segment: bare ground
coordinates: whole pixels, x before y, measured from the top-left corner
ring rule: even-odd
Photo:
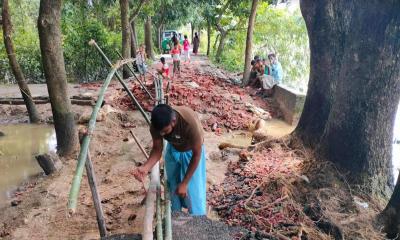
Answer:
[[[108,111],[103,120],[97,123],[93,139],[90,146],[90,153],[93,161],[106,220],[107,229],[110,234],[125,234],[140,233],[142,228],[143,210],[142,201],[144,197],[142,186],[130,175],[130,171],[145,160],[139,149],[135,144],[129,133],[131,127],[147,149],[150,147],[151,141],[147,125],[138,111],[126,109],[121,110],[107,106]],[[89,187],[85,174],[82,183],[77,211],[72,217],[67,214],[67,200],[74,171],[78,152],[69,157],[62,160],[64,164],[62,171],[52,176],[35,178],[21,186],[10,201],[18,199],[19,204],[13,207],[9,205],[1,209],[0,222],[0,239],[98,239],[99,235]],[[234,151],[227,151],[221,152],[218,148],[219,143],[231,139],[233,135],[242,136],[238,133],[226,130],[222,133],[218,131],[218,137],[212,132],[207,132],[205,136],[205,142],[208,155],[207,172],[209,186],[222,183],[225,177],[228,162],[239,160]],[[27,122],[28,118],[24,106],[18,106],[0,105],[0,123],[5,124]],[[91,107],[73,105],[72,109],[76,113],[78,121],[91,113]],[[50,104],[36,105],[42,117],[46,122],[51,122],[51,113]],[[116,95],[124,94],[115,81],[110,88],[110,93],[106,98],[107,103],[113,102]],[[98,89],[98,85],[94,86],[71,86],[71,91],[75,94]],[[211,74],[221,75],[221,71],[214,71],[203,59],[202,63],[205,67],[195,67]],[[35,95],[44,95],[46,91],[35,87]],[[19,93],[9,88],[4,91],[9,92],[11,97]],[[210,115],[204,113],[200,115],[205,121]],[[191,67],[184,64],[183,68],[190,73]],[[223,88],[224,95],[228,96],[229,89]],[[210,209],[210,217],[217,218]],[[80,129],[86,125],[79,125]]]

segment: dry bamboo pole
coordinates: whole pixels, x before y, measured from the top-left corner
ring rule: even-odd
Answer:
[[[136,136],[131,129],[130,132],[132,136],[137,144],[139,148],[142,152],[146,158],[147,160],[149,157],[149,156],[141,144]]]
[[[130,65],[127,65],[127,66],[129,70],[142,87],[152,100],[154,100],[154,98],[148,90],[146,86],[142,83],[136,75],[134,71]],[[121,60],[124,59],[122,55],[117,51],[116,52],[118,56],[119,56]]]
[[[149,188],[147,192],[145,204],[145,212],[143,228],[142,235],[142,239],[145,240],[153,240],[153,224],[154,214],[156,210],[155,208],[155,204],[157,197],[157,191],[159,187],[160,181],[159,161],[153,167],[151,171]]]
[[[162,219],[161,212],[162,212],[161,203],[161,185],[159,180],[157,188],[156,201],[156,208],[157,212],[156,217],[156,229],[157,239],[163,239]],[[159,79],[157,78],[155,78],[154,84],[155,82],[156,100],[156,104],[157,104],[161,103],[160,94],[160,86]],[[160,171],[158,173],[160,176]]]
[[[163,239],[162,226],[161,207],[160,208],[161,202],[161,192],[160,181],[159,179],[157,184],[156,182],[156,189],[157,193],[156,198],[156,204],[157,208],[156,211],[157,227],[156,231],[158,240],[162,240]],[[139,148],[148,160],[149,156],[141,144],[139,140],[133,132],[131,129],[130,132],[132,136],[137,144]],[[154,216],[154,212],[152,213],[151,214],[152,209],[146,206],[146,210],[147,208],[149,212],[148,214]],[[150,233],[147,233],[148,229],[146,229],[146,235]],[[146,196],[146,205],[147,203],[147,197],[149,196]],[[154,202],[150,202],[151,204],[154,205]],[[145,221],[150,221],[147,219],[145,219]],[[150,190],[150,186],[148,191],[149,192]]]
[[[88,180],[92,195],[94,206],[96,211],[96,215],[100,236],[101,237],[105,237],[107,234],[106,225],[105,221],[101,204],[101,199],[97,189],[96,179],[92,161],[91,162],[90,152],[88,151],[87,159],[85,165]]]
[[[165,226],[164,224],[165,231],[164,240],[172,240],[172,234],[171,213],[171,204],[168,186],[167,181],[167,175],[165,165],[164,166],[163,170],[164,174],[164,204],[165,213],[164,211]],[[156,99],[160,101],[157,103],[165,103],[163,89],[162,77],[161,75],[158,79],[156,76],[155,87],[156,85]],[[163,152],[165,152],[165,148],[167,144],[167,140],[163,140],[163,145],[164,147]],[[161,199],[161,194],[160,197]]]
[[[123,80],[123,79],[117,71],[115,74],[118,80],[121,84],[134,104],[139,110],[145,119],[148,124],[150,125],[150,121],[149,117],[143,109],[137,100],[132,93]],[[111,67],[112,67],[112,64],[108,58],[105,54],[93,39],[89,43],[89,45],[91,45],[95,47],[102,57],[105,62]]]

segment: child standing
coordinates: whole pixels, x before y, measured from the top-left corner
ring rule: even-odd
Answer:
[[[161,69],[158,70],[159,74],[160,74],[167,78],[168,80],[169,74],[169,66],[166,62],[165,58],[163,56],[162,58],[161,56],[160,61],[162,65]]]
[[[171,51],[171,53],[173,61],[173,79],[175,76],[175,74],[179,73],[180,75],[180,56],[181,52],[179,43],[175,43],[174,46],[174,47]]]
[[[145,75],[147,71],[146,58],[145,50],[145,46],[146,45],[142,44],[137,52],[136,57],[136,62],[140,75],[140,80],[145,82]]]
[[[189,52],[190,44],[187,38],[188,38],[187,35],[184,35],[184,39],[183,44],[184,55],[185,61],[189,62],[190,64],[190,56]]]

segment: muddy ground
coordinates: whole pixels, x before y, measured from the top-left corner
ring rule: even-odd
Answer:
[[[384,205],[349,186],[344,175],[333,165],[315,158],[312,151],[306,148],[293,136],[283,137],[291,132],[294,127],[285,125],[279,120],[279,112],[271,99],[263,98],[235,85],[236,77],[212,66],[204,57],[197,57],[191,65],[183,64],[182,75],[175,80],[170,97],[172,104],[190,106],[198,112],[206,132],[208,198],[210,218],[225,223],[222,228],[228,230],[227,225],[251,230],[235,236],[244,239],[385,239],[379,228],[373,221]],[[106,97],[106,104],[103,108],[101,120],[97,123],[90,151],[97,177],[109,234],[132,234],[141,232],[144,208],[141,204],[144,197],[143,186],[130,175],[130,171],[145,160],[129,133],[132,128],[148,151],[151,143],[148,127],[139,112],[135,110],[117,82],[113,82]],[[0,239],[99,239],[94,209],[89,188],[84,176],[77,211],[72,217],[67,214],[67,199],[76,163],[77,152],[70,157],[63,159],[64,167],[59,173],[49,177],[37,177],[20,187],[8,205],[0,210]],[[24,106],[0,105],[0,123],[19,123],[28,121]],[[251,143],[255,120],[269,118],[262,130],[269,137],[254,147],[247,148]],[[83,123],[91,111],[91,107],[72,105],[78,122]],[[137,85],[129,83],[133,91],[149,111],[154,103],[148,100]],[[77,94],[84,92],[96,92],[101,84],[72,86],[71,91]],[[37,105],[44,121],[51,122],[50,104]],[[218,149],[220,143],[228,143],[236,148]],[[17,206],[11,207],[12,200],[18,200]],[[148,87],[153,89],[149,76]],[[83,129],[85,123],[78,126]]]
[[[121,109],[118,105],[113,103],[125,95],[117,82],[113,82],[106,98],[107,104],[104,111],[102,121],[97,122],[93,140],[90,147],[90,152],[99,185],[99,192],[102,199],[107,228],[110,234],[135,233],[140,233],[142,228],[142,221],[144,208],[141,204],[144,197],[142,186],[131,176],[130,171],[142,163],[145,159],[128,132],[132,129],[148,150],[151,145],[151,139],[148,131],[148,127],[139,112],[128,107]],[[99,239],[96,220],[89,187],[84,175],[76,214],[72,216],[67,215],[67,199],[73,174],[76,166],[76,160],[78,152],[69,157],[62,160],[64,165],[61,171],[50,177],[39,176],[24,184],[17,190],[10,202],[17,200],[18,206],[8,205],[1,210],[0,221],[0,239]],[[225,178],[228,162],[238,160],[237,151],[227,151],[221,152],[218,148],[219,143],[229,141],[245,146],[250,144],[249,134],[244,131],[233,131],[225,129],[215,132],[210,131],[205,133],[205,143],[208,157],[207,162],[207,180],[209,186],[221,184]],[[24,106],[0,105],[0,122],[4,124],[28,122]],[[195,67],[197,72],[211,76],[224,75],[220,71],[215,69],[201,58],[192,65],[183,65],[183,71],[190,75]],[[76,113],[78,122],[84,122],[91,111],[91,106],[83,106],[73,105],[72,109]],[[99,85],[83,86],[76,85],[69,88],[72,94],[80,94],[84,92],[96,92]],[[36,105],[44,121],[51,122],[51,110],[49,104]],[[204,111],[199,114],[203,122],[210,118],[210,114]],[[184,75],[174,80],[176,84],[188,82]],[[35,87],[39,95],[43,95],[47,92],[41,88]],[[218,89],[224,91],[221,95],[229,96],[229,88]],[[13,91],[8,86],[5,91],[10,93],[11,98]],[[210,216],[216,218],[215,214],[210,210]],[[290,127],[280,132],[290,132]],[[80,124],[78,128],[83,128],[86,124]],[[230,79],[223,76],[225,81]]]

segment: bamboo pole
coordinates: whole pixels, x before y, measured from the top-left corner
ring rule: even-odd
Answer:
[[[134,71],[130,65],[127,65],[127,66],[129,70],[142,87],[152,100],[154,100],[154,98],[148,90],[146,86],[142,83],[136,75]],[[116,50],[117,55],[121,58],[119,59],[124,59],[122,55],[117,51]]]
[[[78,157],[78,161],[76,171],[72,181],[71,187],[69,195],[68,207],[71,214],[75,213],[76,208],[77,204],[77,200],[80,188],[81,181],[84,167],[88,153],[89,143],[90,145],[90,139],[93,133],[95,127],[96,121],[97,116],[102,104],[106,90],[110,83],[113,77],[117,70],[117,68],[113,67],[107,77],[99,93],[98,99],[92,113],[88,126],[87,134],[83,137],[80,152]]]
[[[162,222],[162,218],[161,211],[162,213],[161,202],[161,186],[159,181],[157,187],[156,204],[156,208],[157,206],[156,213],[157,213],[156,216],[157,229],[156,227],[157,240],[163,240],[163,235]],[[160,172],[161,171],[158,171],[158,175]]]
[[[170,197],[167,180],[167,176],[165,164],[163,169],[164,175],[164,189],[165,209],[165,226],[164,224],[165,231],[165,235],[164,240],[172,240],[172,234],[171,213],[171,202]],[[164,94],[163,90],[162,77],[160,79],[161,84],[160,93],[160,95],[161,103],[165,103],[167,104],[168,99],[164,99]],[[164,148],[164,152],[165,152],[165,148],[167,144],[167,140],[164,140],[163,144]],[[168,83],[167,88],[167,94],[169,90],[170,83]]]
[[[165,211],[165,226],[164,224],[165,232],[165,236],[164,240],[172,240],[172,233],[171,214],[171,203],[168,185],[167,182],[167,175],[165,165],[164,166],[164,191]],[[166,144],[166,141],[164,140],[165,141],[164,144]]]
[[[96,211],[96,215],[99,231],[101,237],[105,237],[107,234],[106,225],[105,221],[101,204],[101,199],[99,194],[97,190],[97,186],[96,181],[95,174],[92,161],[91,162],[90,152],[88,151],[87,159],[85,165],[88,180],[92,195],[94,206]]]
[[[155,204],[157,196],[157,190],[159,186],[160,182],[159,162],[157,162],[154,166],[151,171],[149,188],[147,192],[145,204],[145,212],[143,228],[142,235],[142,239],[145,240],[153,240],[153,222],[155,210]]]
[[[149,157],[149,156],[141,144],[136,136],[131,129],[130,132],[135,141],[142,152],[146,158],[147,160]]]
[[[165,223],[164,227],[165,229],[165,233],[164,240],[172,240],[172,234],[171,213],[171,204],[169,191],[167,181],[167,176],[165,164],[163,169],[164,175],[164,197],[165,203],[164,207],[165,211],[165,217],[164,215]],[[156,78],[157,87],[156,88],[156,98],[159,99],[160,103],[165,103],[165,100],[163,99],[164,93],[163,94],[162,75],[160,78]],[[167,144],[167,140],[163,140],[163,147],[164,145],[163,153],[165,153],[165,148]],[[161,197],[161,192],[160,194],[160,199]]]
[[[117,71],[115,74],[118,80],[121,84],[134,104],[139,110],[145,119],[148,124],[150,125],[150,121],[149,117],[143,109],[137,100],[132,93],[123,80],[123,79]],[[95,47],[98,51],[106,63],[111,67],[112,67],[112,64],[108,58],[105,54],[93,39],[89,43],[89,45],[91,45]]]
[[[161,190],[160,181],[158,178],[158,182],[155,183],[157,187],[156,188],[157,193],[156,194],[156,207],[157,205],[156,212],[157,226],[156,230],[158,240],[162,240],[163,238],[162,224],[161,209]],[[133,132],[131,129],[130,132],[132,136],[137,144],[139,148],[147,159],[149,158],[149,157],[139,140]],[[147,202],[147,197],[149,197],[150,196],[146,196],[146,204],[150,204],[154,205],[154,201],[151,201]],[[152,208],[149,207],[151,206],[146,206],[146,210],[147,208],[149,212],[148,214],[151,215]],[[152,189],[149,185],[149,189],[148,192]],[[150,220],[145,218],[145,222]],[[159,168],[158,171],[158,176],[159,174]],[[146,229],[147,233],[148,229]],[[154,212],[153,215],[151,216],[154,216]]]

